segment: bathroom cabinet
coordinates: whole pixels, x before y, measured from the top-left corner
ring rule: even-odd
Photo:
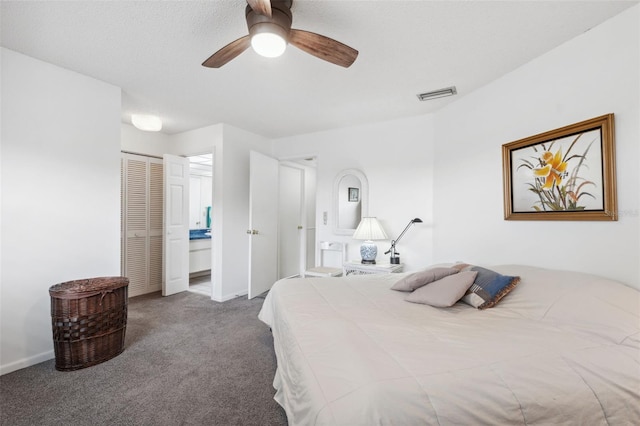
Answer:
[[[205,271],[211,269],[211,239],[197,239],[193,240],[190,240],[189,248],[189,273],[193,273]]]

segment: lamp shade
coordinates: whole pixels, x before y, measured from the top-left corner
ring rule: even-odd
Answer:
[[[373,217],[364,217],[361,221],[353,235],[353,239],[365,240],[365,242],[361,245],[360,250],[363,264],[376,264],[375,260],[377,255],[377,247],[373,241],[374,240],[382,240],[388,238],[377,218]]]
[[[361,221],[353,235],[353,239],[364,240],[380,240],[389,239],[376,217],[364,217]]]

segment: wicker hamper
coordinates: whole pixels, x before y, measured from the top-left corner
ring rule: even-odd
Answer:
[[[55,369],[62,371],[71,371],[91,366],[109,360],[124,351],[124,345],[127,317],[128,286],[129,280],[125,277],[100,277],[66,282],[50,287],[52,324],[55,359]]]

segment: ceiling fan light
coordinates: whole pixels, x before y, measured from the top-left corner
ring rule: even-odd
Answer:
[[[139,129],[145,131],[160,131],[162,128],[162,122],[160,118],[156,116],[151,115],[147,115],[133,114],[131,117],[131,121],[134,126]]]
[[[286,51],[287,42],[280,36],[276,34],[268,32],[259,32],[261,33],[254,34],[251,39],[251,45],[255,52],[264,57],[273,58],[281,56]]]

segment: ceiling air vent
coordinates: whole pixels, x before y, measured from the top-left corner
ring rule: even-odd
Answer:
[[[417,96],[420,101],[424,101],[429,100],[450,96],[457,94],[456,86],[452,86],[450,87],[441,89],[429,92],[418,94]]]

